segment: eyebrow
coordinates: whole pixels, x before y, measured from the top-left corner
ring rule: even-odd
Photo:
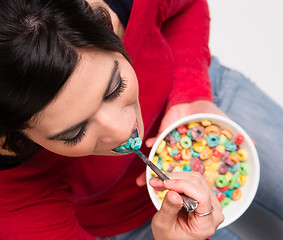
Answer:
[[[85,120],[73,126],[58,133],[52,136],[48,137],[48,140],[59,140],[63,139],[65,135],[70,134],[68,133],[76,132],[79,130],[86,124],[87,120]],[[118,71],[119,67],[119,62],[116,60],[114,60],[114,65],[113,69],[111,73],[110,80],[109,78],[108,84],[103,96],[106,96],[111,86],[117,71]]]

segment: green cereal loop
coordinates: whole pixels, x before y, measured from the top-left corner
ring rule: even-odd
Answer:
[[[238,183],[238,179],[241,174],[238,172],[237,171],[229,181],[228,183],[229,185],[229,189],[234,189],[237,183]]]
[[[225,135],[221,134],[219,138],[219,145],[224,145],[227,141],[228,139]]]
[[[191,139],[187,136],[184,137],[183,136],[180,140],[180,143],[183,148],[188,149],[192,144],[192,143]]]
[[[174,150],[170,151],[169,155],[172,157],[173,157],[180,151],[177,149],[172,149]]]
[[[220,203],[222,207],[223,208],[229,205],[231,200],[229,197],[225,197],[225,199],[220,202]]]
[[[175,129],[175,130],[172,131],[171,134],[174,138],[176,143],[179,141],[181,136],[179,132]]]
[[[223,175],[219,175],[216,180],[216,186],[220,188],[221,188],[225,187],[228,183],[228,182],[227,178]]]
[[[245,163],[241,163],[239,167],[239,172],[243,175],[248,175],[249,173],[249,166]]]
[[[178,166],[174,168],[172,172],[182,172],[184,170],[180,167]]]

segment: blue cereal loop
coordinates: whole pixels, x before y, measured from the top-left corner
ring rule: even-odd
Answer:
[[[209,134],[206,139],[207,143],[210,147],[214,147],[218,145],[219,141],[219,137],[215,134]]]
[[[235,151],[237,149],[237,145],[233,142],[231,141],[227,141],[224,145],[225,149],[229,151]]]
[[[135,137],[131,143],[131,148],[136,151],[137,150],[139,150],[142,144],[142,142],[141,138],[137,138],[139,137],[136,138]]]
[[[189,129],[187,132],[187,136],[192,140],[193,140],[193,136],[192,138],[191,133],[192,129]]]
[[[173,157],[180,151],[177,149],[172,149],[174,150],[170,151],[169,155],[172,157]]]
[[[176,143],[180,140],[181,136],[179,132],[177,130],[173,130],[171,133],[171,134],[174,138]]]
[[[200,155],[200,153],[194,151],[193,148],[190,148],[192,156],[193,157],[199,157]]]
[[[186,165],[183,167],[183,171],[188,172],[192,171],[192,170],[190,165]]]
[[[125,150],[126,149],[124,145],[122,145],[117,147],[114,149],[117,151]]]

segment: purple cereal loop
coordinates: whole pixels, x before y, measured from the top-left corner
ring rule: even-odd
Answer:
[[[173,136],[171,135],[167,135],[164,140],[166,141],[166,143],[169,147],[173,147],[175,144],[175,140]]]
[[[223,161],[225,161],[227,159],[230,154],[230,152],[229,151],[225,151],[222,155],[221,153],[220,159]]]
[[[203,127],[199,125],[198,125],[194,127],[193,126],[191,133],[191,135],[194,139],[195,140],[197,141],[202,139],[205,135],[205,131],[204,127]]]
[[[223,165],[222,163],[218,169],[218,172],[221,174],[225,174],[229,171],[229,167],[225,164],[223,162]]]
[[[205,164],[202,162],[199,163],[200,167],[199,173],[201,173],[203,175],[205,171]]]
[[[224,162],[227,166],[232,167],[236,164],[235,163],[233,160],[227,158],[227,159],[224,160]]]

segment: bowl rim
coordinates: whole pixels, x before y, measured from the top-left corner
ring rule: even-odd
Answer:
[[[238,219],[249,207],[253,200],[256,194],[258,188],[260,176],[260,165],[258,156],[257,151],[253,142],[245,130],[239,125],[235,122],[229,118],[217,114],[207,113],[200,113],[196,114],[193,114],[182,118],[176,121],[167,127],[158,137],[150,151],[149,158],[151,162],[155,154],[157,148],[160,143],[171,131],[175,129],[180,125],[195,121],[201,121],[197,119],[207,120],[211,120],[213,123],[213,120],[220,121],[232,126],[236,131],[244,135],[245,140],[249,146],[252,155],[254,160],[253,161],[254,164],[253,169],[253,178],[255,183],[249,193],[248,197],[245,202],[245,206],[241,209],[237,209],[237,214],[236,214],[228,219],[226,217],[223,223],[219,225],[218,229],[222,228],[227,226]],[[153,190],[153,188],[147,183],[151,177],[151,170],[147,165],[146,172],[146,177],[147,189],[151,199],[155,207],[159,210],[161,205],[161,201],[157,202],[153,200],[156,195]]]

